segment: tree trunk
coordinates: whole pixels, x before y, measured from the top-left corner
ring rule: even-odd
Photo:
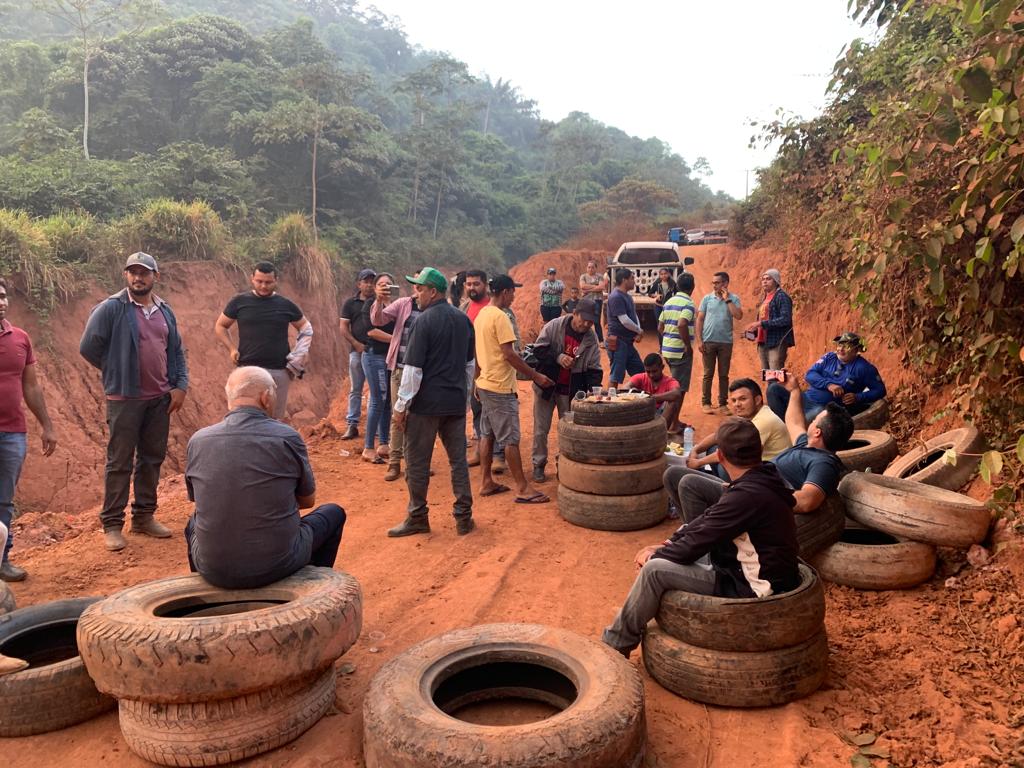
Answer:
[[[83,74],[83,85],[84,107],[83,126],[82,141],[84,158],[88,161],[90,157],[88,141],[90,115],[89,68],[90,70],[91,57],[89,53],[85,51],[84,55]]]
[[[415,225],[417,220],[418,206],[418,199],[420,183],[420,161],[418,157],[417,158],[414,174],[414,184],[411,204],[410,209],[410,215],[411,223]]]
[[[483,131],[482,131],[485,136],[488,134],[489,122],[489,118],[493,96],[492,94],[488,98],[485,110],[483,125]]]
[[[317,209],[317,169],[319,137],[321,132],[321,125],[319,109],[315,118],[315,125],[313,141],[311,178],[312,188],[312,226],[314,238],[314,244],[318,246]]]
[[[445,178],[445,169],[442,164],[439,181],[439,185],[435,211],[435,214],[433,228],[433,239],[437,239],[438,226],[442,200],[444,180]]]

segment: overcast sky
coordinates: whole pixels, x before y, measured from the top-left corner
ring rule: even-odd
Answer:
[[[771,120],[779,106],[808,118],[820,111],[825,102],[825,88],[834,63],[851,39],[871,33],[847,18],[847,0],[734,0],[727,2],[641,0],[615,3],[574,0],[372,0],[384,14],[399,18],[412,44],[446,52],[467,63],[472,74],[508,79],[528,98],[536,100],[542,117],[556,121],[578,110],[636,136],[662,138],[691,164],[703,154],[714,172],[706,181],[711,188],[743,198],[747,170],[769,164],[773,151],[748,148],[751,120]]]

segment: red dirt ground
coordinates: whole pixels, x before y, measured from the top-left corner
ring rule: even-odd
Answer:
[[[827,584],[827,627],[831,651],[827,684],[810,698],[782,707],[749,711],[709,707],[676,697],[651,680],[634,654],[646,688],[650,766],[843,766],[857,751],[848,738],[870,732],[892,766],[1024,766],[1024,663],[1021,656],[1024,560],[1017,538],[1002,532],[1000,550],[987,566],[967,566],[962,555],[945,551],[940,573],[928,584],[907,592],[867,593]],[[453,628],[493,621],[541,622],[596,637],[612,617],[634,578],[632,556],[639,547],[665,538],[673,524],[633,533],[604,533],[574,527],[558,518],[556,505],[519,506],[508,495],[476,500],[477,532],[457,539],[448,510],[452,501],[443,453],[434,453],[433,534],[398,540],[384,538],[385,529],[402,519],[406,497],[404,484],[382,482],[383,467],[361,463],[355,443],[343,443],[324,428],[325,436],[311,441],[311,455],[319,483],[319,500],[340,502],[350,514],[337,567],[356,575],[364,589],[363,638],[344,658],[355,670],[339,678],[337,710],[293,744],[251,761],[252,765],[297,768],[361,766],[361,702],[370,678],[383,662],[418,641]],[[12,585],[20,605],[76,595],[103,594],[146,580],[187,572],[182,535],[165,542],[131,536],[123,553],[105,553],[96,524],[96,504],[61,518],[63,540],[49,542],[53,513],[23,517],[16,557],[32,574],[27,582]],[[6,766],[75,765],[145,765],[126,749],[113,713],[58,733],[5,741],[3,748]],[[785,273],[785,259],[770,251],[710,246],[693,249],[699,296],[708,290],[711,273],[724,264],[733,272],[733,287],[750,308],[759,272],[770,265],[783,268],[784,283],[798,283]],[[817,358],[833,334],[857,322],[834,298],[815,310],[798,304],[796,364]],[[588,256],[564,251],[537,255],[513,271],[528,285],[516,305],[524,330],[537,327],[535,288],[543,269],[553,264],[563,276],[576,276]],[[180,475],[163,482],[159,518],[180,531],[190,511]],[[871,356],[891,384],[921,385],[872,334]],[[736,376],[757,373],[753,346],[740,343],[733,360]],[[98,493],[100,442],[82,447],[94,455],[82,484]],[[719,418],[702,415],[690,395],[683,413],[703,433]],[[211,378],[205,397],[216,397],[221,372],[219,362]],[[528,406],[523,409],[523,435],[533,432]],[[524,407],[531,398],[522,385]]]

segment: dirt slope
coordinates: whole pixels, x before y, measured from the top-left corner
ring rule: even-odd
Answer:
[[[650,767],[847,766],[856,749],[844,740],[844,734],[871,732],[896,766],[1011,766],[1024,764],[1020,727],[1024,721],[1021,608],[1024,555],[1011,545],[986,566],[974,569],[951,555],[939,576],[921,588],[905,592],[874,594],[827,586],[827,623],[831,651],[827,684],[810,698],[784,707],[748,711],[709,707],[683,700],[663,690],[642,671],[647,695]],[[612,617],[633,580],[632,556],[639,547],[666,538],[672,523],[636,533],[605,533],[576,528],[559,519],[555,505],[519,506],[506,495],[476,501],[477,532],[457,539],[448,511],[452,502],[443,453],[434,454],[432,535],[400,540],[385,539],[384,531],[403,517],[406,498],[403,483],[382,483],[383,468],[360,462],[354,444],[326,438],[312,444],[311,455],[319,483],[319,500],[341,502],[350,514],[338,566],[358,577],[365,592],[364,636],[345,659],[356,668],[338,682],[338,710],[292,745],[250,762],[257,766],[354,768],[361,765],[361,702],[369,680],[383,662],[419,640],[453,628],[489,621],[534,621],[564,627],[595,638]],[[33,576],[13,589],[22,605],[72,595],[106,593],[141,581],[187,571],[182,536],[162,542],[131,537],[127,550],[112,555],[102,550],[99,535],[94,533],[23,551],[21,560]],[[115,713],[59,733],[5,742],[5,764],[15,768],[45,765],[145,765],[128,752],[118,732]],[[710,284],[710,274],[724,262],[744,260],[730,267],[744,300],[752,295],[752,278],[779,256],[770,252],[742,254],[710,247],[693,250],[699,293]],[[797,315],[798,359],[810,359],[819,353],[839,314],[833,309]],[[165,480],[160,516],[180,531],[189,512],[179,477]],[[737,346],[735,374],[750,375],[757,371],[752,345]],[[684,411],[701,433],[718,419],[701,414],[690,397]],[[554,257],[544,253],[518,269],[538,276]],[[527,387],[521,384],[524,437],[532,433]],[[587,255],[563,253],[564,264],[583,265]],[[953,586],[944,587],[944,579],[958,570]],[[886,377],[904,375],[886,367]]]

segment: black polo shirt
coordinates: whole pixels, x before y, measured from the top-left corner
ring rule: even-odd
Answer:
[[[294,302],[276,293],[266,297],[258,296],[250,290],[232,297],[223,311],[224,315],[237,322],[239,339],[239,366],[257,366],[273,370],[285,369],[290,348],[288,334],[289,325],[303,317],[303,312]]]
[[[465,414],[468,395],[466,365],[475,358],[475,338],[472,324],[466,315],[442,299],[431,305],[420,314],[412,331],[403,364],[419,368],[424,372],[421,385],[409,408],[414,413],[422,415],[454,415]]]

